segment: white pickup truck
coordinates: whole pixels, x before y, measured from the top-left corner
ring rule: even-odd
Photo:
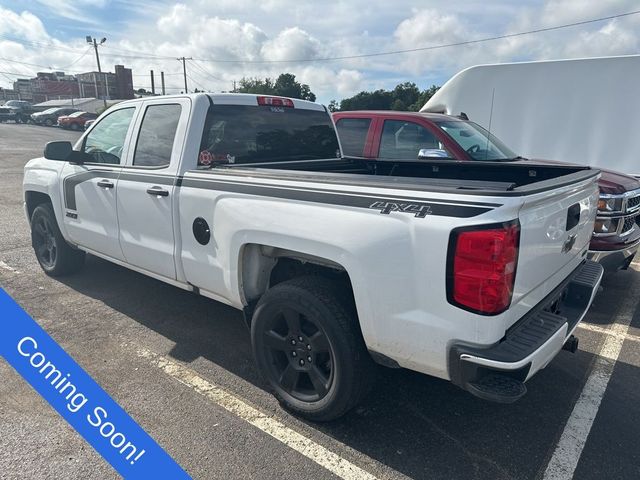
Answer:
[[[602,267],[585,259],[597,210],[599,172],[586,167],[482,162],[373,160],[343,157],[331,118],[323,106],[295,99],[235,94],[197,94],[125,101],[105,112],[73,147],[69,142],[50,142],[43,155],[25,166],[24,197],[36,257],[47,274],[57,276],[80,269],[86,252],[245,311],[257,365],[285,406],[313,420],[338,418],[361,400],[372,384],[375,364],[407,368],[445,379],[484,399],[512,403],[526,392],[525,381],[548,364],[562,348],[575,349],[577,342],[572,333],[591,304],[602,275]]]

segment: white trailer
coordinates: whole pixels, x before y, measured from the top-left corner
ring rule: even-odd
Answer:
[[[531,158],[542,158],[603,167],[640,177],[640,94],[640,55],[612,57],[483,65],[470,67],[456,74],[426,103],[420,111],[453,114],[466,113],[471,120],[487,128],[519,154]]]

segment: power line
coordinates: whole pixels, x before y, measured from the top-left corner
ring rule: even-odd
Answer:
[[[199,86],[202,90],[206,90],[208,89],[194,79],[188,74],[187,73],[187,78],[193,82],[197,86]]]
[[[61,46],[52,42],[47,43],[43,42],[32,41],[21,39],[4,34],[0,34],[0,39],[3,39],[28,46],[57,50],[68,52],[78,53],[82,53],[82,50],[78,50],[67,47]]]
[[[179,75],[181,76],[184,74],[181,72],[174,72],[170,73],[164,73],[165,76],[175,76]],[[134,74],[136,75],[131,75],[134,77],[149,77],[149,74]]]
[[[221,82],[222,82],[226,81],[216,76],[208,70],[198,63],[198,61],[194,60],[193,59],[192,63],[196,68],[208,76],[212,78]]]
[[[18,76],[18,77],[22,77],[26,75],[28,74],[14,72],[6,71],[0,71],[0,74]]]
[[[70,64],[66,66],[60,68],[60,70],[65,70],[70,67],[74,65],[80,61],[81,59],[85,57],[87,53],[91,50],[91,47],[88,47],[85,51],[84,53],[83,53],[75,60]]]

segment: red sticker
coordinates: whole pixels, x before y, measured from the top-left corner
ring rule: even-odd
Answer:
[[[198,163],[201,165],[205,165],[206,166],[211,165],[211,164],[213,160],[213,155],[207,150],[202,150],[199,155],[199,159]]]

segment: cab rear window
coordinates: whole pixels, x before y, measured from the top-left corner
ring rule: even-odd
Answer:
[[[223,163],[227,164],[241,164],[309,160],[336,158],[340,153],[336,134],[329,114],[324,111],[320,111],[278,106],[214,105],[209,108],[201,142],[198,163],[200,167]]]

